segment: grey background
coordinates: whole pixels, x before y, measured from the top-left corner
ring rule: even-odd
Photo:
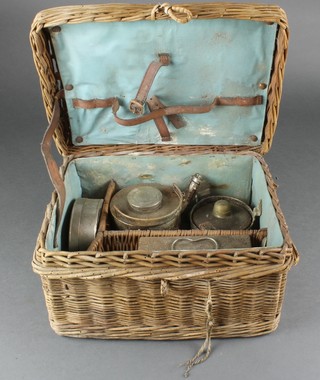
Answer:
[[[52,189],[40,152],[40,141],[47,123],[41,98],[38,80],[33,63],[28,38],[31,21],[37,12],[48,7],[66,5],[64,1],[8,0],[1,4],[0,39],[1,112],[0,159],[1,202],[0,225],[0,379],[97,379],[182,379],[183,369],[177,365],[192,357],[202,341],[166,342],[78,340],[58,336],[50,329],[39,277],[31,271],[31,260],[36,238],[39,231],[45,207],[50,198]],[[320,244],[319,215],[319,109],[320,91],[318,26],[320,11],[320,1],[279,0],[278,4],[286,10],[291,28],[291,39],[279,123],[272,150],[266,157],[272,172],[280,186],[278,192],[292,237],[301,253],[300,263],[290,271],[281,322],[277,331],[264,337],[240,339],[213,339],[214,350],[208,361],[195,368],[191,374],[193,379],[291,379],[319,380],[320,376],[320,347],[319,248]],[[76,0],[67,0],[68,4],[77,4]]]

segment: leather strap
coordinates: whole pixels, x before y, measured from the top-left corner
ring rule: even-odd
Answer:
[[[184,120],[181,116],[182,115],[171,115],[167,116],[168,119],[176,129],[179,129],[185,126],[186,124]],[[148,100],[148,105],[152,104],[151,105],[152,110],[166,108],[166,106],[161,102],[157,96],[154,96]]]
[[[148,121],[166,116],[181,114],[195,114],[208,113],[217,106],[252,106],[259,105],[263,104],[263,96],[258,95],[254,97],[216,97],[212,103],[207,105],[199,106],[171,106],[153,111],[148,114],[138,117],[134,119],[124,119],[120,118],[117,114],[119,107],[119,102],[117,98],[113,104],[112,109],[116,122],[121,125],[128,127],[133,126],[144,123]]]
[[[137,93],[135,98],[130,102],[130,109],[133,113],[141,115],[143,114],[144,106],[150,89],[157,73],[162,66],[166,66],[170,64],[170,58],[169,54],[165,53],[161,53],[159,56],[159,61],[154,61],[149,65]]]
[[[163,117],[158,117],[160,118],[155,118],[154,121],[161,137],[162,142],[163,141],[170,141],[171,139],[170,133]],[[157,99],[158,98],[154,97],[148,101],[147,102],[149,109],[151,112],[160,108],[161,107],[162,108],[157,101]]]
[[[66,194],[65,186],[63,180],[60,175],[59,168],[52,154],[51,149],[51,144],[54,133],[59,124],[60,118],[60,109],[59,100],[64,93],[60,91],[56,97],[54,105],[52,118],[41,143],[41,150],[50,178],[58,196],[57,215],[56,232],[61,222],[63,209],[64,209]]]
[[[98,232],[103,232],[110,229],[109,227],[110,227],[108,222],[109,218],[109,208],[111,200],[115,192],[116,192],[117,186],[116,182],[112,179],[111,179],[107,187],[107,188],[104,199],[98,227]]]
[[[152,97],[148,102],[151,112],[145,115],[132,119],[122,119],[116,114],[120,107],[119,100],[115,97],[104,99],[90,99],[92,100],[73,99],[73,106],[76,108],[92,109],[97,108],[105,108],[112,107],[115,120],[120,125],[129,127],[144,123],[151,120],[157,120],[158,124],[160,123],[159,119],[166,115],[175,128],[180,128],[185,125],[183,120],[179,114],[196,114],[207,113],[214,109],[217,106],[239,106],[243,107],[250,106],[254,106],[263,104],[263,96],[259,95],[253,97],[216,97],[211,104],[199,106],[164,106],[156,96]],[[166,132],[167,126],[157,126],[162,137],[167,138],[169,134]]]
[[[75,108],[91,109],[100,108],[107,108],[112,106],[115,100],[115,98],[100,99],[95,99],[85,100],[77,98],[76,98],[72,100],[73,106]]]

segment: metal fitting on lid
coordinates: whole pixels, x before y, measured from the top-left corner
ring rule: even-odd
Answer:
[[[232,209],[231,205],[229,201],[224,199],[220,199],[214,203],[213,210],[213,215],[218,218],[224,218],[229,217],[232,213]]]

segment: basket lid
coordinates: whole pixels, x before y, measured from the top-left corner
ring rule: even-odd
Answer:
[[[40,77],[49,118],[52,111],[50,100],[59,89],[63,89],[70,124],[71,140],[74,146],[129,144],[153,144],[241,146],[264,153],[270,148],[277,121],[287,47],[288,33],[285,14],[279,7],[248,4],[188,4],[181,7],[121,4],[55,8],[38,14],[33,24],[31,37],[36,63]],[[140,107],[141,115],[133,114],[135,103]],[[46,49],[39,58],[39,46]]]

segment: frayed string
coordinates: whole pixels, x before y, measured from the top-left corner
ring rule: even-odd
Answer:
[[[186,379],[189,375],[191,370],[194,366],[202,363],[207,360],[210,354],[212,349],[211,342],[211,334],[214,324],[212,313],[212,309],[211,290],[210,281],[208,281],[208,297],[205,310],[207,319],[206,322],[206,338],[203,344],[197,353],[193,358],[182,364],[185,368],[184,376]]]

